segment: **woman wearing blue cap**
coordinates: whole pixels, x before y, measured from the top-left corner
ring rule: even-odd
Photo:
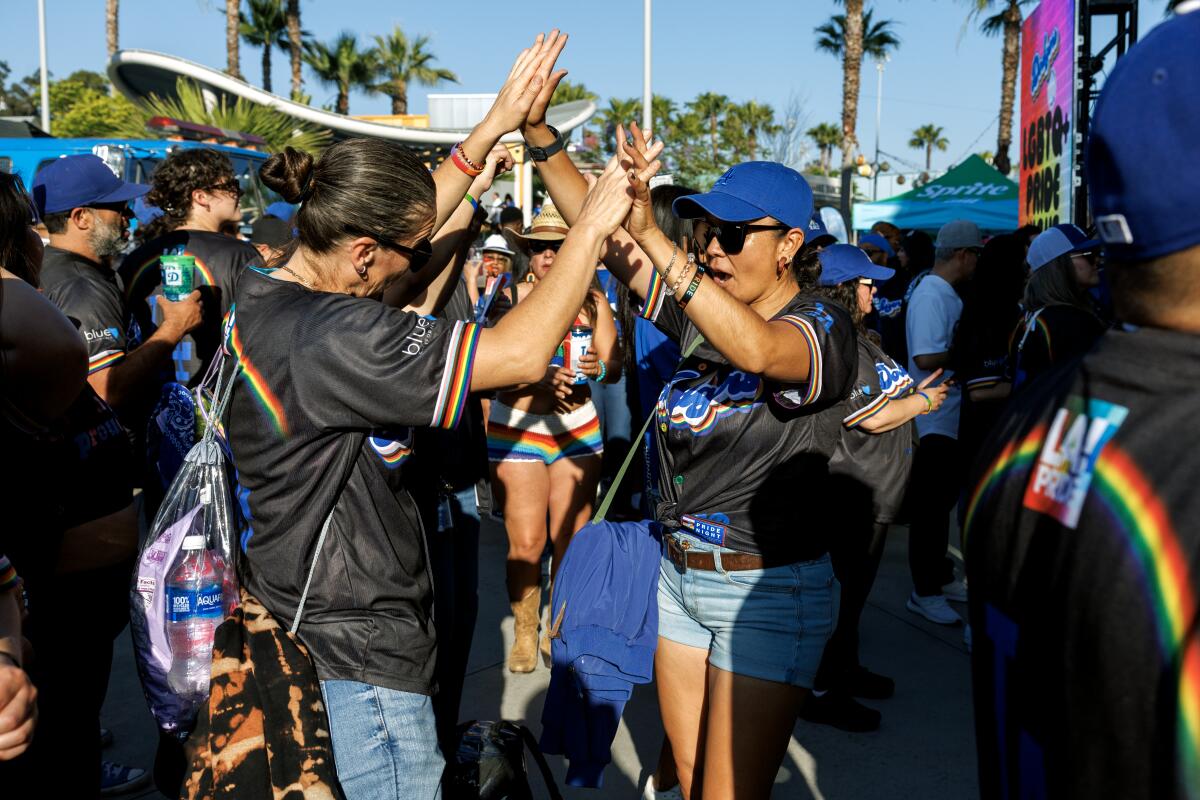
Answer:
[[[849,308],[859,335],[857,373],[853,390],[836,411],[841,420],[842,434],[829,466],[835,477],[833,494],[825,501],[840,509],[840,535],[831,545],[832,562],[841,587],[837,626],[825,649],[812,695],[801,713],[806,720],[853,731],[875,730],[880,723],[880,713],[857,702],[854,698],[887,699],[894,693],[893,680],[865,669],[858,661],[858,623],[877,572],[889,524],[894,520],[902,503],[911,470],[914,435],[910,421],[941,406],[948,390],[944,385],[930,387],[942,372],[937,370],[917,386],[905,369],[883,351],[874,333],[865,330],[863,320],[872,310],[877,285],[892,278],[894,270],[877,264],[859,247],[837,244],[822,250],[820,284],[815,293]]]
[[[686,351],[701,336],[701,344],[683,361],[659,398],[654,426],[660,452],[662,500],[655,515],[665,530],[659,576],[659,635],[655,665],[660,706],[684,796],[767,798],[831,630],[833,573],[824,536],[833,523],[819,518],[827,504],[815,501],[829,484],[828,461],[838,440],[838,418],[813,411],[838,404],[849,392],[856,368],[855,331],[849,312],[838,303],[808,298],[819,268],[814,253],[801,253],[812,212],[812,191],[799,173],[774,162],[749,162],[732,168],[706,193],[676,199],[675,215],[697,219],[708,268],[702,273],[685,248],[667,238],[654,221],[648,187],[635,173],[628,177],[637,199],[623,229],[609,238],[604,261],[612,273],[645,300],[643,314]],[[544,123],[544,110],[555,87],[549,82],[522,130],[557,208],[572,223],[586,190],[586,182],[556,147],[558,133]],[[640,169],[661,150],[661,142],[650,147],[635,124],[631,146],[618,127],[618,149]]]

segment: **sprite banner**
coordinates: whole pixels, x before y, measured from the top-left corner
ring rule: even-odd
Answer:
[[[903,228],[914,228],[934,232],[951,220],[963,219],[975,222],[981,229],[989,231],[1010,231],[1017,227],[1018,186],[976,155],[971,155],[960,164],[934,181],[897,196],[872,203],[856,203],[852,211],[855,230],[867,230],[877,222],[886,221]]]
[[[1044,229],[1059,222],[1072,222],[1073,183],[1073,145],[1076,53],[1075,46],[1076,9],[1075,0],[1044,0],[1023,23],[1021,45],[1021,74],[1019,86],[1021,139],[1020,186],[1020,224],[1035,224]]]

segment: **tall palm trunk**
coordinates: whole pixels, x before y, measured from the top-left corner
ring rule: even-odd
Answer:
[[[106,7],[106,41],[108,57],[110,61],[119,48],[119,0],[107,0]],[[116,96],[116,90],[111,82],[109,92],[111,96]]]
[[[392,110],[392,115],[404,115],[408,113],[407,108],[407,86],[406,82],[396,81],[393,83],[395,90],[391,98]]]
[[[1020,57],[1020,41],[1022,17],[1017,0],[1010,0],[1004,16],[1004,33],[1001,105],[997,146],[994,167],[1006,175],[1011,169],[1009,154],[1015,100],[1015,90]]]
[[[756,128],[751,127],[748,133],[748,152],[750,161],[757,161],[757,133]]]
[[[336,102],[336,107],[337,113],[344,115],[349,115],[349,86],[339,86]]]
[[[291,71],[291,91],[293,99],[298,98],[302,90],[302,53],[299,0],[287,0],[286,15]]]
[[[268,43],[263,46],[262,61],[262,88],[268,93],[272,92],[271,67],[271,47]]]
[[[715,168],[719,162],[718,137],[718,122],[717,115],[715,112],[710,114],[710,135],[712,155],[712,161]]]
[[[860,87],[860,77],[863,52],[863,0],[845,0],[845,39],[843,51],[843,95],[842,128],[841,198],[840,211],[849,224],[853,197],[853,178],[855,163],[855,151],[857,147],[856,121]]]
[[[933,140],[927,141],[925,149],[926,149],[926,164],[925,171],[928,173],[931,169],[931,164],[933,145]]]
[[[239,0],[226,0],[226,31],[227,65],[226,72],[237,79],[241,77],[239,61]]]

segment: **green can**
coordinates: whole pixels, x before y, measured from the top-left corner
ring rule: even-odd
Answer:
[[[189,295],[194,290],[195,257],[187,255],[164,255],[159,258],[162,277],[163,294],[169,301],[177,301]]]

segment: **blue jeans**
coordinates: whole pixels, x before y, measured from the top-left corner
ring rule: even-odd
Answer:
[[[334,759],[339,782],[347,800],[440,800],[444,760],[438,744],[431,697],[345,680],[320,681],[329,722]]]

